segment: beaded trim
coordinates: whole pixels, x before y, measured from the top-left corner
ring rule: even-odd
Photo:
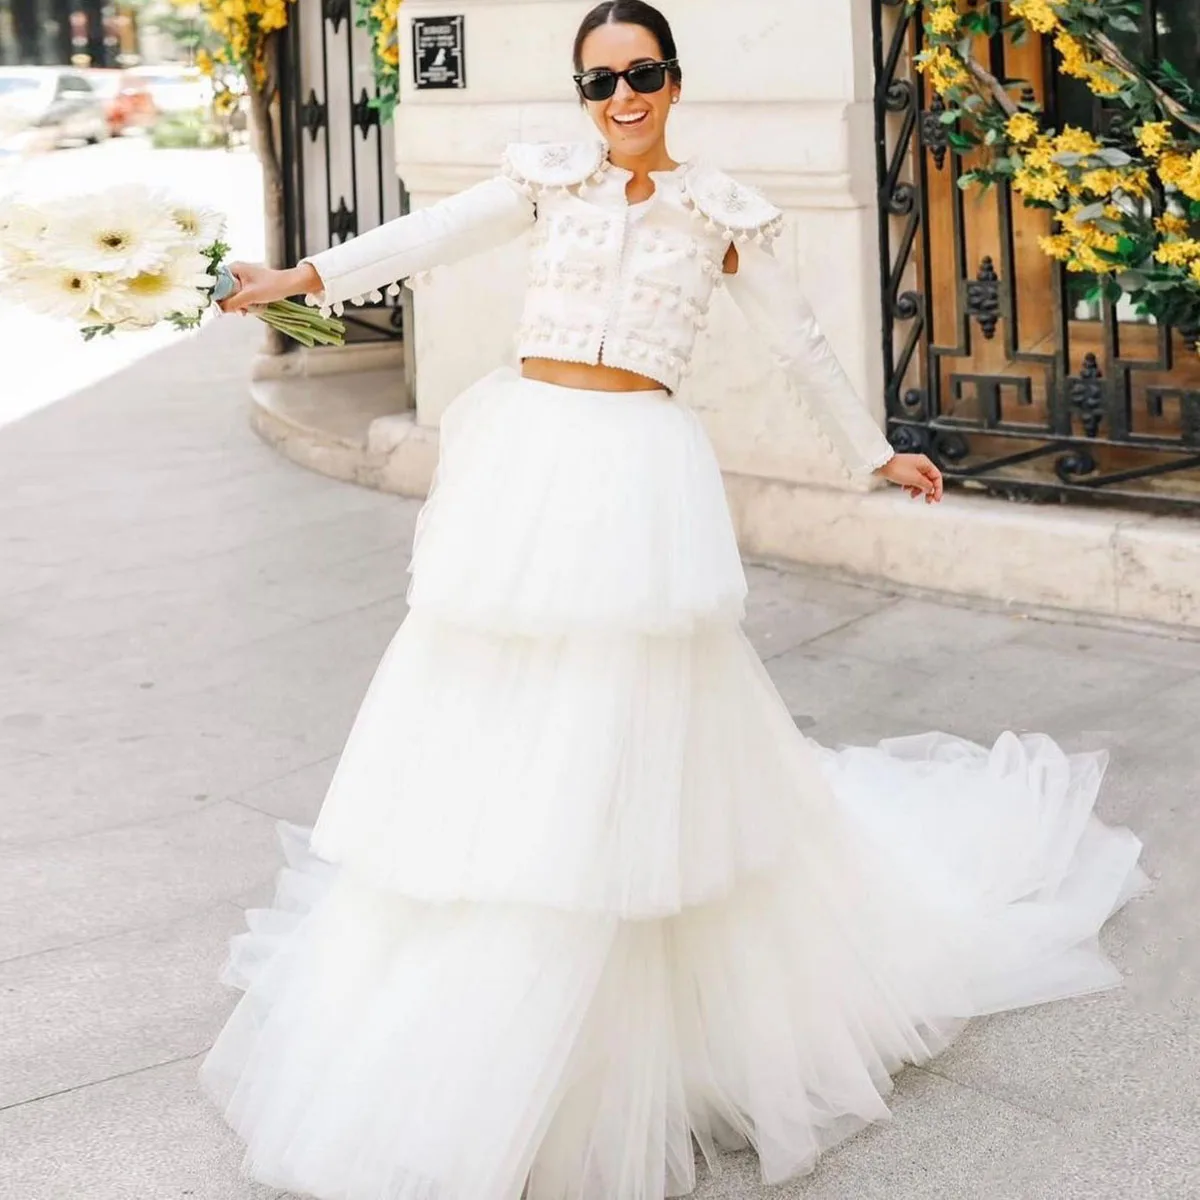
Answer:
[[[699,166],[687,172],[683,186],[685,206],[691,209],[693,217],[704,224],[705,230],[710,233],[722,230],[731,242],[746,244],[752,240],[761,245],[769,245],[783,232],[784,218],[782,212],[755,189],[740,183],[716,168]]]
[[[517,183],[524,194],[532,196],[551,189],[568,194],[572,187],[584,185],[589,181],[599,182],[607,165],[607,152],[602,143],[515,143],[508,146],[503,157],[501,167],[503,174]]]

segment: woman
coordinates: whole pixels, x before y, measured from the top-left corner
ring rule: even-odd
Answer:
[[[716,462],[696,418],[674,398],[714,288],[723,283],[753,318],[844,462],[939,501],[943,481],[924,456],[895,455],[853,393],[804,303],[770,253],[779,211],[715,169],[670,158],[664,134],[683,81],[667,20],[641,0],[607,0],[584,21],[575,48],[576,83],[604,145],[511,146],[499,177],[282,271],[240,265],[235,310],[304,290],[328,306],[533,230],[528,303],[518,334],[521,369],[488,376],[447,410],[437,484],[418,525],[408,614],[362,706],[314,831],[295,830],[275,909],[250,914],[250,931],[236,941],[227,977],[247,992],[205,1062],[202,1078],[247,1144],[247,1170],[265,1183],[331,1200],[578,1200],[657,1200],[695,1186],[694,1151],[753,1144],[768,1182],[811,1170],[820,1152],[887,1112],[892,1072],[938,1054],[971,1016],[1097,990],[1120,982],[1095,940],[1106,917],[1145,885],[1137,838],[1092,816],[1103,756],[1066,756],[1048,738],[1003,736],[991,752],[940,734],[831,753],[803,739],[739,628],[745,587]]]

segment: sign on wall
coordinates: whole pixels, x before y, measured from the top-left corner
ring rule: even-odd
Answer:
[[[450,17],[414,17],[412,21],[414,77],[416,89],[466,88],[464,17],[459,15]]]

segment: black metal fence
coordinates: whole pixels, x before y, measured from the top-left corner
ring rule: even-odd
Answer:
[[[921,11],[900,0],[873,0],[875,97],[884,360],[889,438],[898,449],[925,451],[939,463],[950,481],[1019,499],[1101,497],[1173,505],[1200,505],[1200,361],[1196,353],[1196,331],[1172,330],[1119,304],[1086,299],[1091,277],[1069,274],[1036,248],[1037,234],[1050,232],[1045,214],[1028,210],[1004,188],[979,196],[956,186],[964,167],[939,119],[940,99],[929,92],[911,62],[922,43]],[[1103,129],[1114,113],[1078,82],[1057,76],[1052,48],[1038,40],[1018,52],[997,36],[986,48],[986,66],[999,78],[1028,78],[1052,125]],[[1200,15],[1194,0],[1147,0],[1140,35],[1129,35],[1132,49],[1149,58],[1162,52],[1190,75],[1199,67]]]
[[[281,59],[281,140],[284,177],[285,237],[290,262],[341,242],[408,211],[408,196],[396,174],[391,125],[381,123],[378,111],[370,105],[375,91],[368,34],[356,26],[353,0],[297,0],[291,8]],[[355,342],[400,339],[411,322],[410,294],[405,290],[376,304],[346,307],[347,339]]]

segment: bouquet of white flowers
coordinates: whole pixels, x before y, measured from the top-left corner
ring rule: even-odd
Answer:
[[[238,289],[236,282],[222,263],[230,248],[224,243],[225,218],[210,210],[181,203],[158,191],[138,186],[123,186],[98,194],[33,204],[13,199],[0,200],[0,289],[5,299],[30,310],[75,321],[86,339],[127,329],[144,329],[166,322],[181,330],[196,328],[206,310]],[[341,321],[285,299],[250,310],[261,320],[307,346],[342,344],[346,330]]]

